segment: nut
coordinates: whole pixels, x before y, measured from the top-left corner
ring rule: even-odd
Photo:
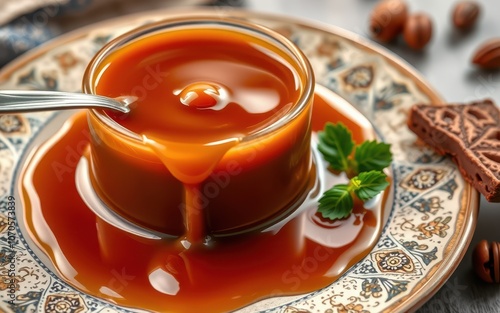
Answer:
[[[427,14],[423,13],[417,13],[408,17],[404,26],[403,37],[408,46],[415,50],[419,50],[426,46],[430,40],[432,36],[433,27],[431,18]]]
[[[455,27],[461,30],[471,29],[475,24],[478,18],[480,11],[480,6],[477,2],[471,1],[459,1],[455,6],[453,10],[452,16],[452,20]]]
[[[370,17],[370,30],[373,37],[382,42],[388,42],[394,39],[402,30],[406,19],[408,15],[408,9],[406,3],[401,0],[386,0],[379,3],[374,9]]]
[[[500,242],[491,242],[490,244],[485,240],[481,240],[476,246],[473,253],[473,266],[476,273],[483,281],[491,283],[495,282],[496,283],[500,282]]]
[[[477,49],[473,56],[472,63],[482,68],[487,69],[496,69],[500,68],[500,38],[495,38],[485,42],[481,45]]]

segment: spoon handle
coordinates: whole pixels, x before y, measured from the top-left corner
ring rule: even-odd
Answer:
[[[133,102],[129,99],[120,99],[128,97],[112,98],[108,98],[103,96],[80,93],[75,93],[55,91],[40,91],[18,90],[0,90],[0,114],[50,110],[67,109],[96,108],[104,108],[116,110],[127,114],[130,110],[128,103]]]

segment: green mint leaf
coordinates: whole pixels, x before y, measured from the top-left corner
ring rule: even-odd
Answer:
[[[348,217],[352,210],[353,206],[353,199],[349,191],[349,186],[344,184],[339,184],[326,191],[319,200],[319,205],[318,210],[324,218],[328,218],[332,220]]]
[[[357,172],[359,173],[374,170],[380,171],[387,167],[391,164],[392,160],[392,154],[390,150],[390,145],[372,140],[374,141],[364,141],[361,145],[357,146],[355,151],[354,158],[356,162],[357,166]]]
[[[354,142],[352,139],[351,132],[341,123],[334,124],[330,123],[327,123],[323,131],[318,134],[319,142],[318,149],[323,155],[326,161],[328,161],[334,170],[343,171],[347,170],[349,167],[348,156],[352,153],[354,146]]]
[[[358,198],[363,201],[369,200],[378,194],[386,188],[389,184],[386,179],[387,177],[382,171],[375,171],[363,172],[357,176],[351,179],[350,184],[352,189]]]

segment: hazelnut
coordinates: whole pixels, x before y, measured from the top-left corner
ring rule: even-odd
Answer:
[[[482,43],[473,54],[472,63],[483,69],[500,69],[500,38],[494,38]]]
[[[408,17],[404,26],[403,37],[408,46],[415,50],[419,50],[426,46],[430,40],[432,36],[433,27],[431,18],[427,14],[423,13],[416,13]]]
[[[455,4],[452,15],[452,20],[453,24],[457,29],[464,30],[469,29],[474,26],[478,18],[480,11],[480,6],[477,2],[473,1],[461,1]]]
[[[495,282],[496,283],[500,283],[500,243],[496,242],[491,242],[490,244],[485,240],[481,240],[476,246],[473,253],[473,266],[476,273],[483,281],[491,283]]]
[[[381,2],[374,8],[370,17],[370,31],[373,37],[378,40],[384,42],[388,42],[394,39],[402,30],[406,19],[408,15],[408,9],[406,3],[401,0],[385,0]]]

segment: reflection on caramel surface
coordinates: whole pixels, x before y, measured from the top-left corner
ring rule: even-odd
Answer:
[[[374,208],[365,209],[358,202],[352,215],[344,220],[331,222],[316,215],[316,203],[305,200],[299,212],[287,221],[268,231],[248,233],[242,235],[216,238],[208,245],[183,246],[179,240],[170,238],[149,239],[124,232],[96,216],[83,202],[75,185],[75,168],[74,157],[86,154],[89,132],[84,114],[80,113],[72,117],[58,133],[35,153],[24,169],[22,177],[22,191],[28,229],[35,241],[48,256],[61,276],[69,283],[80,290],[120,305],[161,312],[220,312],[234,310],[270,296],[293,295],[313,291],[328,285],[347,268],[358,261],[370,251],[381,229],[383,201]],[[322,129],[326,117],[335,122],[339,120],[350,126],[358,141],[366,139],[355,122],[340,114],[322,98],[316,96],[313,109],[313,127],[315,131]],[[317,160],[317,171],[323,173],[324,184],[328,185],[338,178],[325,170],[325,164]],[[281,192],[277,186],[275,193]]]

